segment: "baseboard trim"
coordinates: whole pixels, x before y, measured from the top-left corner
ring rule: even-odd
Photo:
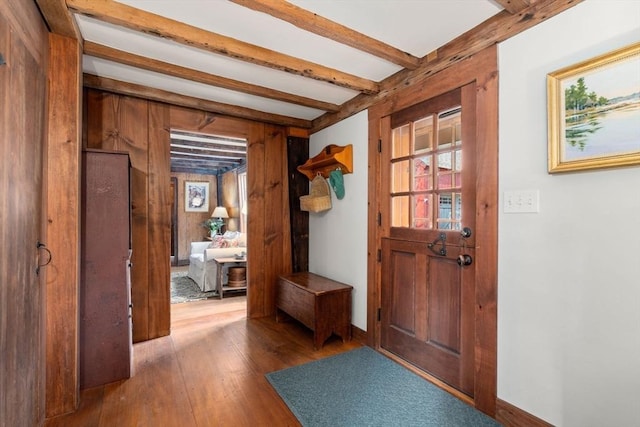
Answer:
[[[357,327],[352,324],[351,329],[352,339],[364,345],[366,345],[367,341],[367,332]]]
[[[496,405],[496,420],[504,426],[507,427],[553,427],[553,425],[528,413],[525,411],[507,402],[497,398]]]

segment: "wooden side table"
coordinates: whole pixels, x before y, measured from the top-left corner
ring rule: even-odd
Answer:
[[[280,320],[280,311],[284,312],[314,331],[314,349],[320,349],[326,340],[333,334],[340,336],[344,342],[351,340],[351,295],[353,287],[309,272],[300,272],[280,276],[278,281],[276,303],[276,321]]]
[[[231,256],[233,257],[226,257],[214,258],[215,263],[216,261],[217,267],[216,288],[218,292],[218,297],[222,300],[224,291],[234,290],[246,290],[248,286],[232,286],[234,287],[227,286],[223,286],[223,267],[228,264],[231,265],[242,266],[246,267],[246,258],[238,258]]]

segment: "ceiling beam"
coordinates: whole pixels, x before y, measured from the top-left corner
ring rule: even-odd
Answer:
[[[207,51],[234,59],[325,82],[367,94],[374,94],[379,90],[378,83],[337,70],[247,43],[158,15],[135,8],[110,0],[97,1],[93,0],[67,0],[67,5],[71,11],[96,19],[154,36],[164,38],[191,47]]]
[[[181,148],[186,149],[192,148],[213,156],[218,155],[222,155],[242,158],[246,158],[246,148],[238,147],[238,150],[234,150],[235,147],[223,146],[216,144],[210,144],[201,142],[178,140],[172,138],[170,142],[171,147],[177,149]]]
[[[171,158],[171,167],[195,168],[202,169],[229,169],[238,168],[242,164],[241,162],[231,163],[227,162],[205,161],[199,161],[193,158],[189,158],[179,159]]]
[[[292,94],[211,74],[204,72],[137,55],[85,40],[83,53],[87,55],[116,62],[146,70],[201,83],[252,95],[276,100],[329,112],[336,112],[340,109],[338,105]]]
[[[171,172],[180,173],[185,173],[203,175],[218,175],[221,173],[225,172],[228,168],[206,167],[196,167],[189,165],[170,165]]]
[[[192,147],[188,148],[184,147],[178,147],[172,143],[170,149],[173,154],[194,155],[201,158],[206,159],[226,160],[232,162],[238,162],[245,158],[246,158],[246,154],[242,153],[234,152],[212,151],[200,148],[201,147]]]
[[[497,3],[510,13],[515,14],[519,13],[530,6],[532,2],[531,0],[493,0]],[[532,1],[535,2],[535,0]]]
[[[343,104],[340,111],[336,113],[327,113],[313,120],[310,133],[314,133],[362,111],[391,95],[400,88],[408,87],[421,82],[454,64],[464,60],[490,46],[508,39],[582,2],[584,0],[539,0],[520,13],[514,15],[505,10],[492,17],[433,52],[425,56],[420,67],[415,70],[403,70],[389,77],[381,82],[381,91],[374,95],[367,95],[361,94]]]
[[[242,161],[237,161],[233,162],[227,161],[218,161],[214,160],[200,159],[192,157],[177,157],[172,154],[171,159],[172,165],[179,165],[185,167],[189,166],[198,167],[223,168],[230,168],[237,167],[246,162]]]
[[[285,21],[302,29],[370,54],[409,69],[415,69],[419,67],[420,59],[408,53],[335,22],[330,20],[283,0],[229,0],[234,3],[269,15],[281,20]]]
[[[65,0],[35,0],[51,32],[77,40],[83,41],[76,23],[68,9],[67,9]]]
[[[83,76],[83,85],[90,88],[103,90],[175,105],[252,120],[286,126],[305,128],[311,128],[311,121],[308,120],[268,113],[251,109],[183,95],[167,91],[150,87],[97,76],[85,73]]]

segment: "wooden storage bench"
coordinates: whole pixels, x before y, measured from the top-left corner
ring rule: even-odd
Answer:
[[[342,338],[343,342],[349,341],[351,337],[351,298],[352,286],[342,283],[308,272],[300,272],[280,276],[278,281],[276,303],[276,321],[280,321],[281,311],[292,317],[314,331],[314,349],[320,349],[326,340],[334,333]]]

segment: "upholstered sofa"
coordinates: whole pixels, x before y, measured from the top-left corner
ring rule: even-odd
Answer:
[[[195,281],[199,288],[205,292],[216,290],[216,286],[217,270],[218,266],[214,260],[214,258],[235,256],[247,252],[246,243],[246,234],[238,233],[232,238],[213,239],[215,241],[191,242],[189,261],[188,277]],[[223,270],[223,286],[227,281],[227,275]]]

